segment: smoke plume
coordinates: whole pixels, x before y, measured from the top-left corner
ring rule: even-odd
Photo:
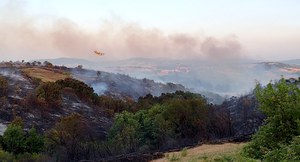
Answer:
[[[6,7],[0,9],[0,21],[1,19],[0,33],[1,37],[0,42],[0,57],[8,58],[29,59],[63,57],[73,57],[91,59],[98,57],[92,53],[95,49],[107,54],[104,57],[115,59],[116,58],[121,59],[133,57],[161,57],[181,59],[188,58],[206,58],[215,60],[227,58],[226,60],[236,59],[240,54],[241,46],[235,37],[223,38],[218,38],[201,36],[193,33],[168,33],[156,28],[143,28],[138,24],[112,20],[110,21],[104,21],[95,29],[88,29],[70,20],[64,18],[46,17],[37,16],[28,14],[23,10],[21,6],[14,3],[8,3]]]

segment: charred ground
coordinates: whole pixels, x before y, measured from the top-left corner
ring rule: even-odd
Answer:
[[[173,133],[169,134],[163,130],[155,130],[157,134],[161,132],[163,136],[154,136],[155,144],[144,134],[144,140],[151,142],[146,146],[138,143],[133,147],[124,146],[121,151],[106,144],[99,149],[86,145],[88,149],[93,150],[85,158],[83,152],[88,150],[81,150],[77,157],[72,159],[77,150],[62,145],[66,143],[55,143],[64,148],[67,156],[57,155],[59,158],[71,161],[82,159],[96,159],[109,157],[120,154],[136,152],[143,152],[164,151],[210,141],[217,141],[221,139],[234,140],[245,140],[256,131],[263,122],[264,116],[257,108],[258,103],[252,94],[240,97],[234,97],[218,105],[211,104],[206,97],[199,94],[190,93],[184,86],[171,83],[163,84],[147,79],[135,79],[123,74],[114,74],[101,71],[87,70],[79,66],[75,68],[69,68],[62,66],[55,66],[48,62],[41,63],[37,62],[28,63],[16,62],[5,62],[0,65],[1,87],[1,98],[0,121],[4,127],[17,117],[23,118],[25,131],[34,127],[42,134],[48,135],[54,129],[58,129],[62,121],[70,121],[79,116],[82,130],[79,134],[87,136],[78,139],[87,142],[101,143],[108,138],[111,144],[120,145],[113,131],[122,132],[127,126],[125,122],[122,128],[115,125],[118,120],[114,113],[131,113],[138,126],[135,131],[147,132],[143,125],[145,121],[139,119],[139,115],[155,114],[170,123],[159,128],[172,129]],[[149,120],[155,123],[157,119],[150,116]],[[157,112],[157,105],[161,106]]]

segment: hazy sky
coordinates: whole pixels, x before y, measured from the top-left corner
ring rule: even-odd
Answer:
[[[186,58],[231,59],[238,57],[245,57],[255,59],[278,60],[300,58],[300,0],[294,0],[178,0],[69,0],[0,0],[0,60],[13,60],[42,58],[73,57],[92,59],[98,58],[93,54],[93,50],[99,50],[106,53],[105,58],[155,57]]]

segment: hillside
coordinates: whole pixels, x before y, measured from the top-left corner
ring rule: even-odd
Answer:
[[[49,105],[46,103],[38,102],[34,96],[37,90],[35,90],[38,86],[33,78],[28,77],[28,75],[24,75],[24,71],[29,73],[30,77],[31,75],[32,69],[26,69],[11,67],[4,68],[0,68],[0,75],[4,76],[5,79],[8,80],[7,94],[1,98],[0,122],[6,125],[12,121],[16,116],[20,116],[24,121],[25,127],[28,128],[32,127],[33,125],[41,131],[51,128],[61,117],[70,115],[73,113],[80,113],[85,119],[93,128],[97,132],[97,136],[105,137],[106,131],[111,124],[111,119],[107,116],[102,108],[89,103],[83,101],[77,96],[72,92],[66,92],[62,93],[62,98],[61,105]],[[38,76],[43,78],[42,80],[50,81],[55,76],[49,74],[50,78],[45,78],[45,74],[52,73],[46,70],[42,70],[44,72],[46,71],[47,73],[43,73],[44,76]],[[33,69],[36,70],[42,71],[39,69]],[[55,106],[55,109],[51,108]]]
[[[143,79],[136,79],[124,74],[117,74],[80,68],[68,68],[64,66],[51,66],[32,63],[17,63],[1,63],[0,75],[4,76],[9,82],[8,94],[8,100],[2,103],[7,107],[3,114],[11,114],[2,117],[3,122],[6,123],[12,119],[12,103],[17,103],[14,110],[20,113],[23,113],[21,105],[24,99],[30,100],[30,94],[34,94],[39,82],[53,82],[70,77],[83,82],[89,86],[91,86],[96,94],[105,96],[109,96],[116,99],[121,99],[125,101],[137,101],[139,98],[150,94],[154,96],[159,96],[164,93],[173,93],[177,91],[190,91],[181,85],[170,83],[165,84],[156,82],[145,78]],[[239,119],[249,120],[249,127],[248,131],[241,133],[244,129],[234,128],[234,132],[239,136],[250,134],[260,125],[264,117],[258,112],[256,112],[257,108],[254,97],[250,95],[239,98],[232,98],[223,103],[219,107],[229,110],[231,115],[235,115],[234,119],[238,120],[232,122],[238,126],[245,122]],[[89,105],[81,100],[71,92],[66,91],[63,95],[64,108],[61,109],[66,112],[54,112],[47,115],[53,122],[58,120],[62,116],[75,112],[79,112],[83,109],[89,119],[88,113],[95,115],[99,113],[92,113],[95,111],[102,110],[93,105]],[[36,119],[30,119],[28,125],[39,120],[42,111],[27,112],[24,116],[40,116]],[[223,100],[218,95],[208,92],[203,93],[214,98],[206,97],[209,101],[219,98],[218,100]],[[241,117],[239,114],[245,114],[244,111],[249,111],[248,116]],[[39,125],[48,127],[48,126],[40,123]],[[254,116],[256,120],[252,120]],[[109,121],[108,119],[104,119],[105,121]],[[99,114],[104,113],[100,111]]]
[[[148,160],[157,156],[152,153],[159,151],[166,151],[195,145],[201,142],[206,142],[224,139],[231,141],[243,141],[248,140],[250,135],[255,133],[264,120],[264,116],[257,109],[257,102],[252,94],[239,97],[233,97],[218,105],[214,105],[203,95],[189,92],[183,85],[171,83],[160,83],[147,79],[136,79],[126,75],[85,69],[80,66],[73,68],[68,68],[64,66],[57,66],[47,62],[42,64],[37,62],[28,63],[14,62],[0,63],[0,118],[1,128],[0,132],[4,132],[7,126],[11,127],[12,121],[19,119],[23,120],[25,132],[33,127],[49,140],[49,134],[54,134],[57,139],[50,138],[54,145],[47,144],[57,155],[61,159],[100,159],[108,161],[121,161],[128,160],[127,155],[131,155],[138,160],[146,156]],[[66,152],[61,152],[60,147],[64,148]],[[77,140],[72,139],[74,132]],[[53,156],[50,152],[46,152],[49,156]],[[55,134],[58,130],[61,134]]]
[[[300,59],[291,59],[293,60],[289,60],[281,61],[284,63],[294,65],[300,66]]]
[[[100,72],[102,74],[97,76],[97,71],[74,68],[70,68],[55,66],[50,67],[46,66],[27,63],[19,63],[2,63],[0,67],[0,76],[2,76],[9,82],[8,87],[7,98],[2,98],[1,100],[2,108],[0,114],[0,122],[6,125],[8,123],[13,119],[15,115],[20,116],[25,120],[25,124],[28,128],[35,124],[40,130],[49,128],[62,117],[76,112],[82,114],[85,118],[92,126],[96,126],[96,131],[103,132],[99,135],[103,137],[106,135],[105,130],[107,130],[111,123],[111,119],[104,113],[105,109],[90,103],[83,101],[71,91],[64,91],[62,94],[62,105],[59,111],[49,111],[42,106],[44,105],[35,105],[32,97],[35,93],[35,90],[41,82],[53,82],[70,77],[80,80],[93,88],[97,94],[102,95],[110,96],[116,99],[131,99],[135,100],[150,93],[154,95],[159,95],[162,93],[167,93],[174,92],[178,90],[185,91],[187,90],[183,86],[170,83],[166,84],[156,83],[152,80],[144,79],[143,80],[135,79],[125,75]]]
[[[71,65],[75,67],[78,65],[91,69],[127,75],[141,79],[146,78],[164,83],[170,82],[182,85],[196,93],[210,92],[224,96],[234,96],[247,93],[255,86],[255,81],[259,81],[263,84],[267,83],[271,80],[276,80],[282,76],[286,78],[295,77],[299,76],[300,68],[294,64],[297,60],[273,62],[265,62],[254,60],[243,59],[230,62],[213,62],[206,60],[197,59],[193,60],[189,59],[180,59],[146,58],[135,58],[120,60],[109,60],[103,58],[89,62],[79,59],[74,62],[74,59],[62,58],[53,60],[49,59],[50,62],[54,61],[58,63],[58,65]],[[216,103],[220,103],[223,101],[219,101]]]
[[[104,95],[114,96],[118,98],[130,97],[136,100],[140,97],[150,94],[157,96],[161,95],[163,93],[171,93],[177,91],[186,91],[190,90],[179,84],[169,83],[164,84],[162,83],[158,83],[153,80],[145,79],[139,79],[133,78],[127,75],[121,74],[116,74],[100,71],[89,70],[83,69],[75,68],[69,70],[73,78],[77,79],[84,82],[89,85],[94,89],[97,94]]]

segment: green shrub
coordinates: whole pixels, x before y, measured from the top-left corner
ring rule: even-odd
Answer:
[[[266,161],[300,161],[300,136],[296,136],[298,137],[294,137],[290,144],[285,145],[281,145],[281,147],[276,149],[274,149],[266,154],[264,158],[265,158]]]
[[[13,161],[14,157],[13,155],[5,151],[1,150],[0,151],[0,161],[3,162],[9,162]]]
[[[26,133],[23,129],[22,122],[18,121],[20,120],[15,120],[15,121],[10,124],[9,124],[2,137],[1,141],[1,145],[4,150],[15,155],[17,155],[27,153],[31,154],[35,153],[39,153],[44,150],[43,149],[44,144],[44,140],[42,136],[37,134],[36,130],[34,128],[30,129],[28,133]]]
[[[188,156],[187,155],[187,148],[184,148],[181,152],[181,156],[184,157]]]
[[[54,102],[58,100],[61,100],[61,94],[60,92],[61,88],[58,84],[51,82],[45,82],[47,83],[43,83],[37,88],[36,93],[38,98],[41,99],[42,99],[48,102]]]
[[[134,152],[138,150],[140,143],[139,144],[138,132],[140,128],[140,124],[135,118],[133,113],[130,113],[125,111],[125,112],[116,115],[114,123],[109,132],[108,139],[108,140],[110,144],[114,149],[116,154],[117,153],[125,153]]]
[[[296,160],[300,156],[296,154],[299,153],[299,148],[297,144],[299,144],[299,140],[296,136],[298,137],[300,128],[299,122],[300,116],[300,89],[293,84],[287,84],[283,78],[280,81],[274,84],[269,83],[266,87],[262,87],[259,85],[257,85],[256,90],[256,96],[260,104],[260,108],[267,116],[266,125],[262,126],[259,130],[253,137],[251,142],[243,150],[243,155],[253,158],[258,159],[270,161],[280,161],[285,159],[290,160],[295,160],[289,158],[291,154],[295,156]]]
[[[290,145],[289,145],[285,148],[286,152],[286,154],[284,158],[284,159],[288,161],[288,160],[293,161],[300,161],[300,136],[295,136],[297,137],[294,137]]]
[[[180,160],[180,157],[177,155],[173,153],[171,157],[170,156],[168,160],[171,162],[178,161]]]
[[[25,134],[22,127],[18,125],[9,125],[3,135],[2,142],[2,148],[6,151],[7,151],[15,155],[25,153],[26,148],[25,139]]]
[[[43,151],[44,149],[44,137],[38,134],[35,128],[31,128],[29,131],[25,140],[26,152],[31,153],[38,153]]]

